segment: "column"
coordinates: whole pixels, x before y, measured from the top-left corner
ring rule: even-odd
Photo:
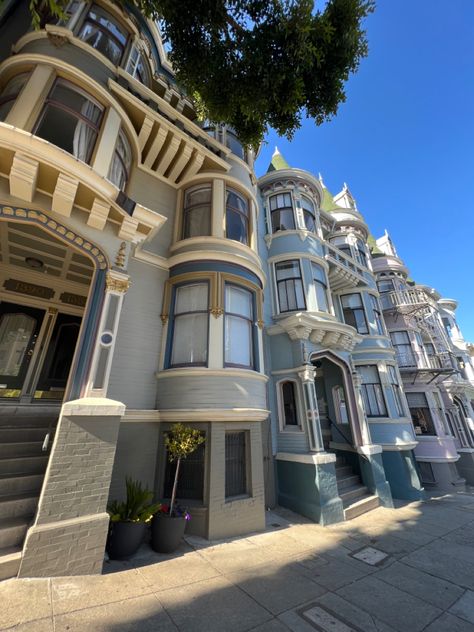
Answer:
[[[103,308],[91,364],[91,368],[86,393],[87,397],[105,397],[107,390],[120,315],[124,296],[129,287],[130,283],[128,275],[115,270],[108,270],[106,277],[106,290]]]
[[[309,442],[311,451],[316,452],[324,452],[324,447],[321,429],[319,421],[319,415],[317,405],[317,400],[315,386],[315,369],[310,365],[302,367],[302,371],[298,372],[298,376],[302,382],[304,395],[304,399],[306,411],[306,420]]]

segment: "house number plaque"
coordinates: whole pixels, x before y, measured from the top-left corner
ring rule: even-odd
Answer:
[[[51,299],[55,293],[53,289],[46,287],[33,284],[18,280],[12,279],[7,279],[4,283],[4,287],[6,290],[40,298],[47,299]]]

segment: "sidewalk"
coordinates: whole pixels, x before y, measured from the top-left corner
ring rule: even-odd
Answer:
[[[392,510],[380,508],[349,522],[323,528],[284,510],[268,513],[268,528],[264,533],[217,543],[189,537],[178,553],[168,556],[155,554],[145,545],[132,562],[105,562],[103,576],[70,577],[34,580],[10,580],[0,583],[0,629],[23,632],[238,632],[252,630],[256,632],[394,632],[474,632],[474,493],[459,492],[448,495],[433,495],[427,502],[406,504]]]

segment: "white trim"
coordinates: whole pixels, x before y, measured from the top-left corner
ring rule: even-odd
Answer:
[[[195,409],[185,409],[163,410],[157,411],[158,415],[159,422],[231,422],[259,422],[266,421],[270,415],[270,411],[266,409],[250,408],[238,408],[220,409],[216,408],[204,409],[197,408]]]
[[[220,369],[213,369],[202,367],[187,367],[185,368],[172,368],[166,369],[155,374],[157,379],[184,377],[196,376],[197,377],[237,377],[253,379],[264,382],[268,381],[269,377],[265,374],[247,369],[226,368]]]
[[[381,445],[376,444],[372,444],[370,445],[366,445],[358,446],[356,449],[357,453],[369,456],[370,455],[378,454],[382,453],[383,449]]]
[[[278,452],[275,456],[276,460],[286,461],[307,464],[319,465],[333,463],[336,461],[336,455],[332,453],[326,453],[326,452],[307,454],[288,453]]]
[[[287,433],[304,432],[302,422],[303,416],[302,411],[305,411],[301,390],[299,380],[292,377],[283,377],[275,383],[277,403],[277,408],[279,424],[279,429],[280,433]],[[285,424],[284,405],[283,401],[282,386],[284,382],[290,382],[294,384],[296,390],[295,394],[296,412],[297,420],[298,422],[296,426]]]
[[[419,457],[415,455],[416,461],[422,462],[443,463],[453,463],[457,462],[460,458],[459,454],[455,457]]]
[[[190,262],[201,261],[205,259],[216,261],[221,261],[234,264],[249,270],[258,278],[264,288],[266,283],[266,277],[260,266],[260,261],[258,267],[247,258],[240,254],[233,253],[214,250],[191,250],[173,256],[168,259],[168,265],[171,267]],[[256,254],[249,248],[244,246],[249,253]],[[222,245],[223,240],[218,240]],[[225,240],[227,243],[233,240]],[[201,238],[190,238],[193,239],[203,239]],[[182,240],[186,242],[191,240]],[[235,244],[239,242],[232,242]]]
[[[415,449],[419,442],[413,441],[415,442],[398,443],[392,444],[386,444],[382,443],[380,444],[384,452],[393,452],[411,450]]]
[[[118,401],[100,397],[88,397],[66,402],[62,407],[60,416],[96,416],[100,417],[107,416],[120,416],[124,415],[126,408],[125,404]]]

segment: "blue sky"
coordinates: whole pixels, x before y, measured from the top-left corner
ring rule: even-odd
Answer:
[[[374,235],[379,238],[386,227],[415,280],[433,286],[444,296],[459,300],[457,319],[466,339],[474,342],[474,194],[471,190],[474,178],[474,0],[378,0],[376,12],[366,20],[370,51],[356,75],[351,77],[347,86],[347,99],[334,120],[319,127],[307,119],[291,143],[271,132],[257,162],[257,175],[265,172],[276,144],[291,166],[322,174],[327,188],[336,194],[346,181]]]

